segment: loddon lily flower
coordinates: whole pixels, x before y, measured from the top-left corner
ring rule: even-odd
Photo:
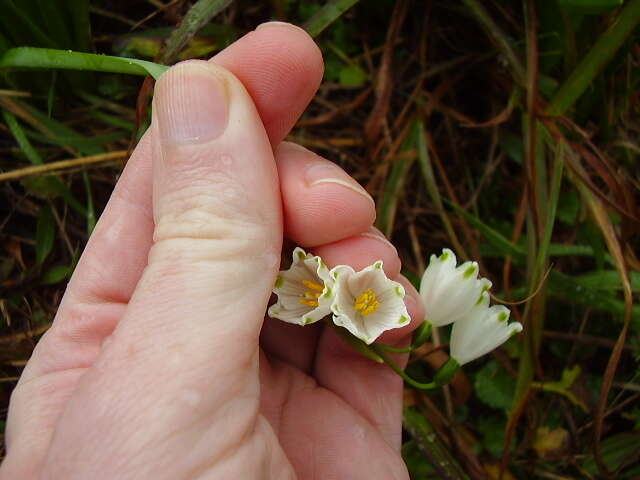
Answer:
[[[334,281],[327,267],[320,257],[307,253],[302,248],[294,248],[292,266],[288,269],[279,273],[273,292],[278,296],[277,302],[268,309],[269,316],[290,323],[301,325],[305,325],[316,322],[331,313],[331,307],[334,297],[333,285]]]
[[[401,284],[387,278],[382,268],[383,262],[379,261],[358,272],[349,266],[341,265],[330,270],[334,281],[335,298],[331,307],[333,314],[333,322],[337,325],[345,328],[352,334],[369,345],[385,331],[405,326],[411,321],[404,302],[405,291]]]
[[[450,249],[443,249],[441,256],[432,255],[428,266],[423,275],[420,286],[420,294],[424,303],[426,319],[424,320],[437,327],[441,327],[465,318],[478,302],[483,292],[487,291],[491,286],[491,281],[478,277],[479,268],[477,262],[466,262],[458,266],[455,254]]]
[[[507,308],[501,305],[496,305],[489,307],[489,296],[487,292],[483,292],[482,297],[467,315],[454,323],[450,341],[450,355],[459,365],[463,365],[482,356],[501,345],[513,335],[523,330],[519,322],[508,323],[510,312]]]

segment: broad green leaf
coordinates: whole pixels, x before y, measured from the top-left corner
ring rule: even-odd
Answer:
[[[613,435],[603,440],[602,445],[602,460],[610,471],[615,471],[630,460],[637,460],[637,455],[640,450],[640,432],[626,432]],[[588,473],[594,475],[598,475],[599,471],[593,457],[589,456],[582,464],[582,468]]]
[[[482,438],[481,445],[491,455],[495,458],[500,458],[504,451],[505,435],[506,417],[503,415],[500,416],[496,414],[488,414],[478,417],[476,427]],[[515,438],[512,444],[513,446],[515,443]]]
[[[511,407],[515,390],[515,379],[511,378],[506,372],[499,367],[498,363],[492,360],[487,363],[475,376],[474,385],[475,391],[479,399],[488,406],[498,409],[508,409]]]

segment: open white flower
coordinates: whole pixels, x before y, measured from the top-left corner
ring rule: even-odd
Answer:
[[[478,264],[474,262],[466,262],[456,268],[456,255],[449,249],[444,249],[439,257],[432,255],[428,266],[423,275],[420,286],[420,294],[424,303],[425,311],[425,320],[438,328],[466,317],[485,291],[491,287],[491,282],[483,278],[478,279]]]
[[[522,330],[522,325],[518,322],[508,323],[510,312],[507,308],[501,305],[496,305],[489,307],[489,293],[483,292],[482,297],[467,315],[454,323],[451,335],[450,346],[450,353],[452,358],[462,365],[476,359],[501,345],[513,335]]]
[[[278,296],[277,302],[268,309],[269,316],[294,324],[305,325],[316,322],[331,313],[331,306],[334,296],[332,287],[334,282],[327,267],[320,257],[307,253],[302,248],[296,248],[293,253],[293,261],[291,266],[288,270],[279,272],[273,292]]]
[[[405,291],[402,285],[387,278],[382,268],[383,262],[379,261],[358,272],[349,266],[342,265],[330,270],[334,281],[335,298],[332,307],[334,323],[349,330],[352,334],[369,345],[385,331],[405,326],[411,321],[404,302]]]

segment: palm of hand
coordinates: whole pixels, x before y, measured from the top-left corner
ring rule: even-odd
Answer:
[[[317,341],[316,349],[311,345],[310,353],[300,352],[289,353],[287,361],[263,358],[261,365],[262,398],[261,412],[272,426],[285,453],[300,479],[363,478],[405,479],[408,473],[398,453],[401,437],[401,397],[402,381],[386,366],[376,364],[354,352],[330,329],[317,328],[312,332],[296,332],[303,345]],[[284,330],[290,326],[277,326]]]

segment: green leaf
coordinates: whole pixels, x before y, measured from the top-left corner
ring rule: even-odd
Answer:
[[[595,78],[609,62],[618,50],[632,33],[640,20],[640,0],[629,0],[615,21],[611,23],[607,31],[600,35],[596,42],[557,91],[546,107],[545,114],[553,116],[563,115],[582,96],[592,83]],[[580,3],[585,4],[592,0],[585,0]]]
[[[75,210],[83,215],[88,215],[85,209],[75,198],[69,189],[58,177],[50,176],[37,176],[25,178],[21,180],[22,185],[30,192],[42,198],[49,199],[61,197]]]
[[[160,58],[161,63],[171,63],[178,54],[197,33],[203,27],[214,17],[230,5],[233,0],[198,0],[188,11],[185,15],[177,28],[172,33],[165,45],[165,49]]]
[[[449,201],[445,200],[458,214],[464,218],[481,232],[486,239],[503,253],[503,255],[511,255],[515,257],[522,258],[526,255],[523,249],[519,246],[513,243],[496,230],[484,223],[480,219],[453,203]]]
[[[608,437],[602,443],[601,449],[602,453],[602,460],[610,471],[615,471],[629,461],[637,460],[640,449],[640,432],[625,432]],[[599,471],[593,457],[589,456],[581,466],[587,473],[597,475]]]
[[[6,124],[17,142],[22,152],[32,164],[37,165],[43,164],[43,161],[40,155],[37,151],[31,144],[28,139],[23,128],[21,127],[13,113],[3,109],[2,114]]]
[[[56,230],[54,219],[51,209],[48,207],[43,208],[38,216],[35,243],[36,253],[36,264],[41,265],[46,259],[52,250],[54,243]]]
[[[623,301],[618,299],[609,293],[590,288],[588,288],[575,278],[557,271],[552,271],[548,278],[548,293],[569,303],[583,305],[597,310],[610,312],[617,315],[617,320],[620,321],[625,311],[625,305]],[[636,327],[640,327],[640,306],[634,305],[632,313],[632,320]]]
[[[402,456],[412,479],[433,479],[438,478],[434,469],[429,463],[414,440],[410,440],[402,446]]]
[[[497,362],[492,360],[487,363],[475,376],[474,386],[477,395],[480,400],[487,405],[493,408],[505,410],[510,408],[512,404],[515,391],[515,380],[500,368]]]
[[[62,0],[61,2],[67,9],[73,29],[74,44],[79,51],[91,51],[91,28],[90,23],[89,0]]]
[[[482,438],[481,444],[484,449],[495,458],[499,458],[502,456],[504,449],[505,435],[506,417],[500,417],[497,415],[483,415],[478,417],[476,426]],[[515,444],[515,437],[512,442],[512,445]]]
[[[42,284],[46,285],[58,283],[64,280],[69,278],[74,270],[75,264],[68,265],[63,265],[54,267],[43,274],[40,280]]]
[[[597,270],[585,274],[574,277],[575,281],[587,288],[603,291],[617,291],[622,290],[622,285],[618,271],[612,270]],[[634,271],[630,271],[629,274],[632,290],[636,291],[640,291],[640,272]]]
[[[378,207],[379,213],[376,221],[379,228],[390,238],[392,233],[398,206],[400,198],[406,193],[404,186],[410,169],[414,161],[413,157],[397,159],[393,164],[390,173],[387,178],[381,200]],[[404,142],[401,151],[406,151],[411,149],[415,144],[419,126],[419,122],[415,121],[412,126],[410,132]]]
[[[580,197],[575,191],[571,190],[569,191],[565,191],[561,193],[557,209],[557,218],[562,222],[569,225],[574,225],[580,210]]]
[[[26,8],[26,2],[21,2],[16,5],[13,0],[3,0],[0,4],[0,24],[3,28],[13,39],[15,43],[37,45],[52,47],[59,47],[61,46],[45,33],[33,19],[31,13]]]
[[[367,74],[359,66],[355,65],[349,65],[342,68],[339,73],[339,81],[341,85],[348,86],[359,86],[363,84],[367,78]]]
[[[51,68],[96,71],[137,75],[151,75],[157,80],[169,67],[151,62],[142,60],[61,50],[27,47],[18,47],[8,50],[0,59],[0,69],[5,68]]]
[[[619,7],[623,5],[623,0],[558,0],[558,4],[563,8],[575,13],[590,14],[601,14]]]
[[[304,28],[309,34],[310,36],[315,37],[319,34],[336,20],[341,17],[344,13],[360,0],[329,0],[310,20],[305,23]]]

